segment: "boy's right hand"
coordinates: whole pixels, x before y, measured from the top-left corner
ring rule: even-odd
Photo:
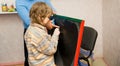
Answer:
[[[59,35],[60,33],[60,32],[59,28],[55,28],[54,33],[55,35]]]

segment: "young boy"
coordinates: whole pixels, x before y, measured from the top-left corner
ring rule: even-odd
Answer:
[[[54,55],[57,49],[58,40],[59,36],[60,33],[59,28],[58,26],[52,24],[52,19],[50,18],[53,14],[53,12],[51,8],[43,2],[38,2],[34,4],[33,5],[30,11],[30,13],[31,23],[27,30],[25,34],[25,39],[28,51],[28,61],[30,66],[55,66],[54,57]],[[52,29],[52,28],[56,27],[54,31],[52,36],[48,34],[48,32],[47,31]]]
[[[51,7],[55,14],[56,12],[56,10],[51,3],[51,0],[15,0],[15,3],[17,12],[21,19],[23,23],[24,27],[24,32],[25,34],[26,30],[30,24],[31,21],[29,17],[29,12],[32,5],[37,2],[44,2]],[[25,42],[24,43],[24,47],[25,61],[24,66],[29,66],[28,63],[27,59],[28,61],[28,54]],[[54,24],[54,19],[53,22]]]

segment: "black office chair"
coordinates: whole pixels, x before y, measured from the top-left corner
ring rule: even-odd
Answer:
[[[91,56],[94,49],[95,44],[98,34],[96,30],[95,29],[91,27],[85,26],[84,29],[82,42],[81,47],[81,49],[83,49],[90,52],[89,53],[87,56],[81,53],[80,52],[79,60],[84,60],[87,62],[88,66],[90,66],[90,64],[88,58]],[[80,61],[79,62],[79,66],[80,66]]]

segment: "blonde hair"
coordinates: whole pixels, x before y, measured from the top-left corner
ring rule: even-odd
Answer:
[[[31,21],[31,23],[35,23],[43,25],[42,23],[45,18],[46,17],[52,15],[53,13],[52,9],[45,3],[43,2],[35,2],[37,3],[33,4],[30,10],[30,16],[29,14]],[[39,17],[41,18],[38,18]]]

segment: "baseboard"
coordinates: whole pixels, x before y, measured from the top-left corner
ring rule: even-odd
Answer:
[[[0,66],[8,66],[19,65],[24,64],[24,61],[19,61],[21,62],[10,62],[4,63],[0,63]]]

